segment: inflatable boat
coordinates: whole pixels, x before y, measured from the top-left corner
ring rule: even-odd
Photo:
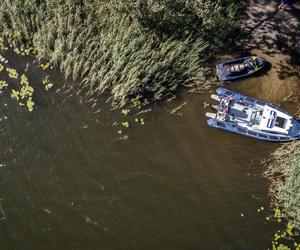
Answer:
[[[212,106],[216,112],[214,113],[206,113],[206,116],[209,118],[207,122],[209,126],[216,128],[262,140],[276,142],[284,142],[296,140],[300,138],[300,121],[298,118],[284,110],[270,103],[243,95],[224,88],[218,88],[216,91],[217,95],[214,94],[210,96],[213,100],[217,101],[217,105]]]

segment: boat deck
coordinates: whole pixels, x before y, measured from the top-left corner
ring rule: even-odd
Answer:
[[[234,102],[233,106],[230,107],[229,116],[229,117],[232,122],[236,122],[240,124],[243,124],[248,125],[251,120],[251,116],[253,111],[254,110],[242,104],[235,102]]]

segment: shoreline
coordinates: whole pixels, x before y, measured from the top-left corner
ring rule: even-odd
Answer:
[[[300,90],[300,33],[300,4],[294,4],[289,8],[283,11],[277,9],[277,3],[273,1],[267,4],[263,1],[256,0],[252,0],[251,4],[247,4],[245,15],[247,19],[242,26],[245,31],[249,33],[239,44],[244,50],[265,58],[272,64],[272,68],[267,73],[269,80],[259,86],[266,98],[272,99],[276,102],[290,107],[295,114],[300,109],[300,98],[299,94]],[[297,174],[299,170],[298,160],[300,160],[299,150],[300,146],[300,142],[293,142],[285,144],[276,150],[270,157],[269,161],[265,165],[267,169],[263,175],[270,180],[269,194],[272,200],[272,206],[282,208],[282,216],[288,220],[292,221],[299,229],[300,225],[300,199],[298,187],[300,180]],[[256,83],[253,82],[248,89],[250,93],[256,91],[249,88],[254,88]]]

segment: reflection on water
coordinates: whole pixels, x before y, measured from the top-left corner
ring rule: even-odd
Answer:
[[[132,126],[128,129],[123,128],[124,134],[117,134],[118,129],[113,122],[134,121],[134,115],[125,116],[118,112],[101,112],[98,117],[98,123],[89,108],[79,103],[76,97],[65,99],[63,94],[52,92],[47,95],[40,95],[35,112],[31,113],[22,111],[5,93],[0,98],[0,130],[1,140],[0,177],[0,204],[4,219],[0,221],[0,240],[2,249],[265,249],[269,247],[275,228],[274,224],[265,221],[265,216],[271,213],[267,208],[262,214],[257,214],[257,208],[270,205],[267,194],[268,182],[260,176],[263,170],[260,161],[276,148],[276,144],[266,143],[235,135],[211,128],[206,125],[204,102],[209,102],[210,93],[199,95],[186,95],[176,100],[171,104],[153,106],[153,112],[142,115],[146,123],[142,126],[131,122]],[[263,97],[266,92],[269,100],[278,102],[276,92],[262,91],[264,85],[271,84],[269,75],[229,85],[231,89],[243,90],[245,94]],[[169,115],[167,111],[187,101],[181,111],[183,115]],[[57,82],[62,80],[59,76],[51,75]],[[127,140],[119,139],[125,134],[129,136]],[[254,91],[254,83],[259,87]]]

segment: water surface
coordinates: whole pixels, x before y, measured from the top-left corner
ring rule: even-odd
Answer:
[[[142,126],[135,123],[133,115],[125,116],[118,111],[109,112],[104,100],[100,100],[103,110],[96,118],[89,106],[81,104],[77,96],[66,98],[63,93],[52,91],[46,94],[39,91],[35,112],[30,113],[17,106],[6,92],[0,96],[1,139],[0,180],[0,199],[4,217],[0,222],[0,235],[1,249],[197,249],[266,249],[271,246],[272,237],[277,228],[276,223],[266,222],[265,217],[273,212],[268,209],[270,201],[267,194],[269,182],[261,176],[264,169],[261,163],[278,145],[254,140],[211,128],[206,125],[204,102],[209,102],[210,93],[182,95],[170,103],[151,106],[153,111],[142,116],[146,124]],[[230,84],[229,88],[260,98],[267,99],[296,112],[294,104],[282,100],[294,83],[289,81],[279,86],[273,79],[272,71],[266,75]],[[38,86],[42,73],[33,67],[28,77]],[[24,60],[11,57],[10,64],[20,70],[24,70]],[[128,129],[122,128],[123,135],[116,133],[121,128],[112,124],[128,120],[132,126]],[[59,84],[65,82],[57,72],[52,72],[50,77]],[[171,116],[169,111],[185,102],[188,103],[176,114]],[[262,205],[266,209],[261,213],[256,212]],[[125,133],[129,139],[124,140]]]

